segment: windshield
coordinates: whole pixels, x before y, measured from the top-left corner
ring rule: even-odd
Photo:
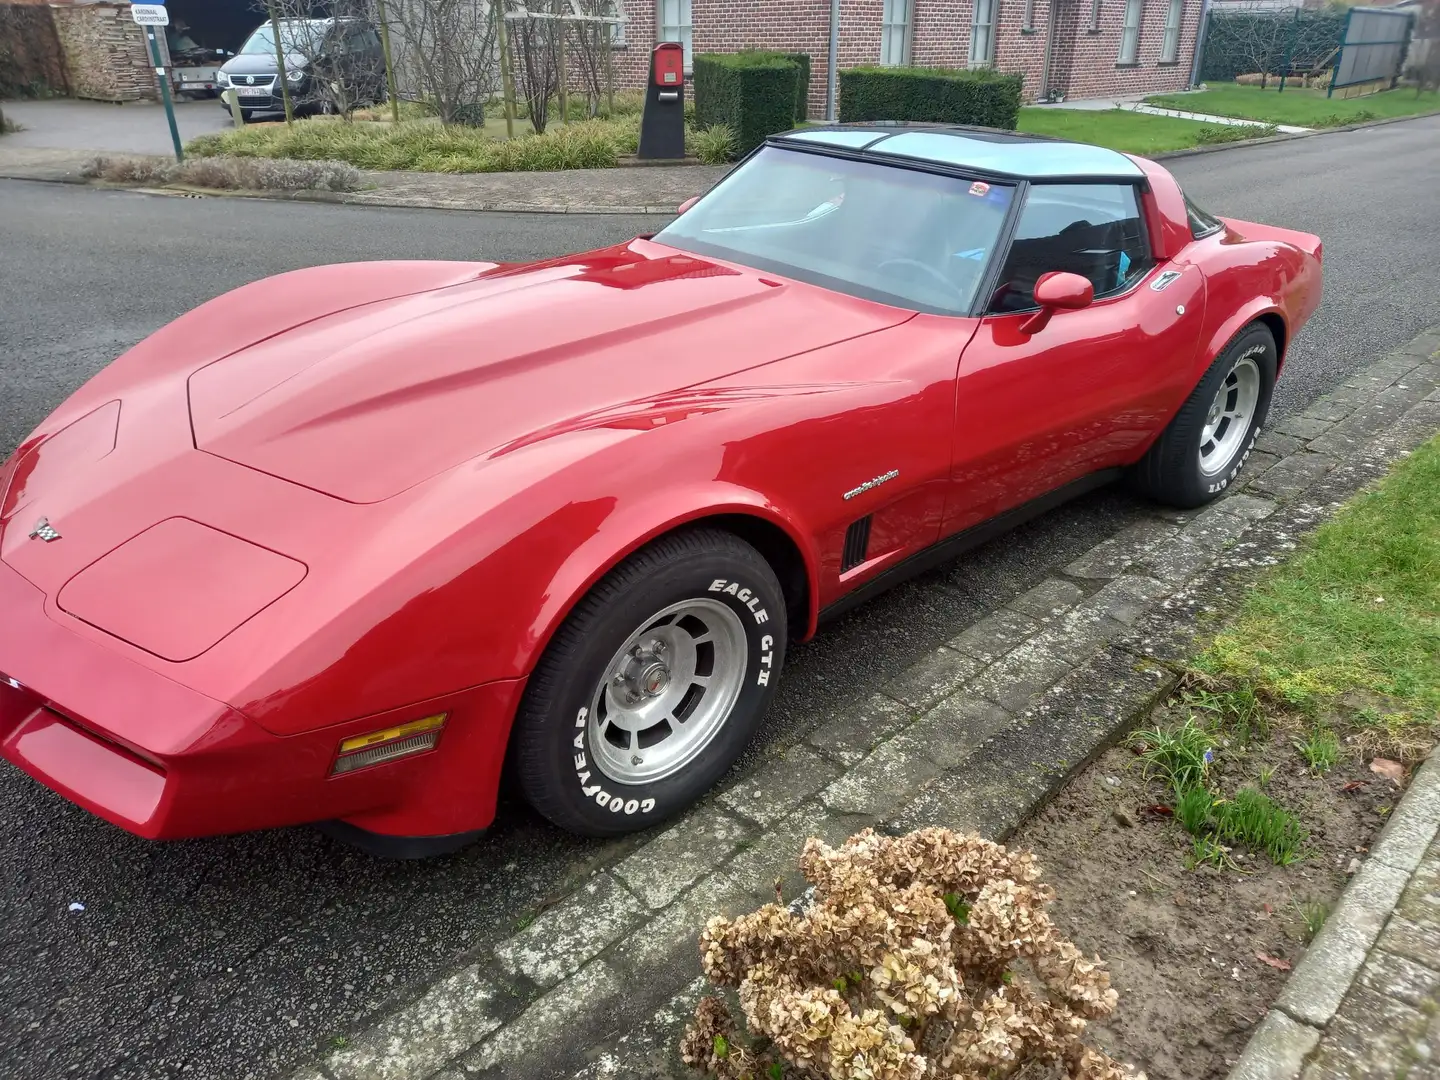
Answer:
[[[306,55],[316,51],[326,32],[327,24],[324,20],[280,20],[279,26],[286,53],[298,53]],[[239,51],[243,54],[262,54],[275,55],[275,40],[272,26],[267,23],[257,28],[244,43]]]
[[[967,314],[982,280],[1014,194],[1014,187],[768,146],[655,237],[656,241],[690,252],[717,257],[898,306],[945,314]]]

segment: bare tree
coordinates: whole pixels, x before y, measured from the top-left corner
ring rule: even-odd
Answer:
[[[342,17],[312,18],[315,5],[311,0],[258,0],[256,6],[270,18],[259,30],[269,36],[271,48],[275,48],[280,71],[275,92],[278,96],[282,79],[295,111],[337,114],[347,117],[356,106],[384,101],[386,94],[386,74],[383,53],[375,24],[368,16],[368,4],[361,0],[335,5]],[[278,48],[274,38],[276,26],[279,31]]]
[[[532,126],[537,134],[543,134],[548,123],[550,99],[559,94],[562,66],[561,52],[565,36],[565,23],[557,17],[560,12],[559,4],[550,4],[551,11],[527,11],[526,16],[508,22],[517,93],[525,101]]]
[[[487,0],[388,0],[387,6],[392,27],[400,40],[398,64],[408,88],[433,103],[442,123],[470,122],[481,117],[484,104],[500,89],[500,74],[495,16]]]
[[[616,23],[604,21],[618,19],[618,5],[615,0],[571,0],[571,8],[580,18],[568,24],[567,38],[571,70],[576,70],[587,99],[586,116],[594,117],[600,114],[602,101],[608,95],[613,97],[613,45]]]
[[[1236,53],[1250,71],[1261,75],[1260,87],[1266,89],[1270,76],[1277,75],[1284,62],[1290,27],[1288,20],[1278,15],[1265,14],[1251,18],[1243,34],[1236,38]]]

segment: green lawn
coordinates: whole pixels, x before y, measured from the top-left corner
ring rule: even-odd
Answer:
[[[1270,700],[1281,702],[1319,721],[1332,712],[1343,697],[1352,704],[1360,693],[1359,720],[1396,735],[1401,731],[1440,733],[1440,441],[1438,437],[1401,462],[1378,488],[1358,496],[1247,598],[1239,619],[1217,639],[1196,664],[1201,670],[1241,682]]]
[[[1143,155],[1188,148],[1204,143],[1256,137],[1268,133],[1263,130],[1208,125],[1193,121],[1133,112],[1119,108],[1100,111],[1029,107],[1021,109],[1018,126],[1020,131],[1053,136],[1094,144],[1121,151]]]
[[[1282,93],[1273,85],[1266,89],[1221,82],[1202,92],[1154,96],[1146,99],[1149,104],[1194,112],[1308,127],[1328,127],[1364,121],[1440,111],[1440,93],[1430,91],[1417,95],[1414,89],[1401,89],[1352,98],[1326,98],[1324,90],[1289,87]]]

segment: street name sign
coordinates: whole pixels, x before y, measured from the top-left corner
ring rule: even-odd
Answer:
[[[167,8],[163,4],[151,3],[136,3],[131,5],[131,11],[134,22],[141,25],[158,26],[168,26],[170,21]]]

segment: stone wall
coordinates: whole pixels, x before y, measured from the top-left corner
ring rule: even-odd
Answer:
[[[62,51],[50,9],[47,5],[21,0],[0,3],[0,98],[11,96],[29,96],[46,92],[66,93],[68,87]]]
[[[158,90],[143,30],[133,22],[128,4],[100,2],[52,7],[52,12],[65,56],[72,93],[78,97],[109,101],[157,100]]]

